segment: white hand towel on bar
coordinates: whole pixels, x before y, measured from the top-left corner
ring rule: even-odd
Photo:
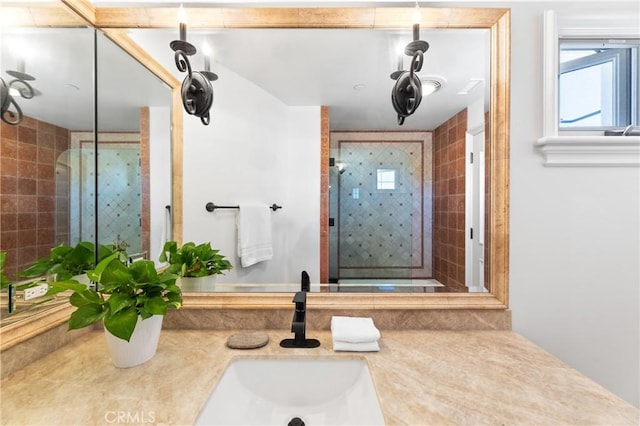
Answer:
[[[332,336],[335,341],[353,343],[376,342],[381,336],[380,332],[374,325],[372,318],[364,317],[354,317],[332,316],[331,325]]]
[[[333,342],[333,350],[336,351],[366,352],[376,352],[380,350],[379,346],[378,341],[367,342],[359,343],[354,343],[338,341],[334,339]]]
[[[248,267],[262,261],[272,259],[273,255],[272,240],[271,214],[268,206],[263,204],[258,205],[252,204],[241,204],[237,218],[238,246],[238,255],[241,259],[242,267]]]

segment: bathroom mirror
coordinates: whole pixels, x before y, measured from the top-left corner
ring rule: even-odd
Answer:
[[[172,204],[171,175],[171,88],[99,30],[97,34],[97,90],[98,172],[97,241],[102,244],[113,244],[125,248],[130,256],[157,260],[164,240],[170,238],[170,208]],[[93,232],[87,232],[93,238]]]
[[[241,142],[238,129],[257,129],[251,133],[268,140],[271,149],[311,167],[324,160],[320,174],[330,174],[338,169],[329,165],[329,157],[340,160],[339,155],[334,155],[323,146],[322,159],[308,159],[275,149],[277,137],[269,137],[261,133],[266,127],[251,116],[255,99],[244,110],[239,107],[234,115],[223,109],[225,98],[230,92],[239,93],[238,75],[268,92],[278,92],[278,97],[286,104],[305,105],[304,95],[308,92],[320,93],[313,105],[328,104],[329,122],[338,130],[359,130],[368,129],[340,119],[352,115],[346,110],[332,110],[329,89],[316,84],[324,74],[338,75],[336,79],[346,96],[358,99],[360,109],[354,111],[366,116],[372,98],[358,97],[355,81],[351,81],[348,68],[360,69],[364,81],[369,75],[372,68],[387,85],[383,89],[384,101],[388,101],[391,84],[389,73],[395,69],[397,59],[393,54],[391,39],[406,40],[410,38],[410,19],[407,15],[407,9],[364,9],[287,10],[207,9],[190,9],[189,40],[199,47],[205,39],[213,50],[212,66],[221,78],[214,83],[216,98],[212,111],[211,130],[189,130],[189,147],[185,146],[185,158],[189,163],[190,182],[196,181],[193,170],[206,169],[207,179],[216,182],[223,182],[224,173],[232,173],[230,166],[248,163],[259,170],[264,181],[282,182],[294,176],[299,179],[296,166],[290,162],[276,168],[274,158],[262,163],[254,162],[247,156],[254,148]],[[457,126],[454,132],[462,131],[462,149],[465,142],[465,130],[471,138],[484,134],[488,146],[495,146],[497,155],[502,156],[506,145],[505,123],[504,100],[507,78],[502,68],[508,60],[505,48],[508,39],[506,27],[508,13],[503,10],[424,9],[425,20],[421,29],[423,37],[434,43],[432,48],[425,56],[428,67],[432,53],[438,62],[441,58],[437,52],[445,46],[450,47],[448,60],[456,61],[458,68],[469,68],[476,64],[479,70],[468,75],[463,85],[451,76],[451,87],[445,82],[445,89],[426,98],[418,112],[430,112],[428,119],[440,114],[440,119],[415,127],[418,117],[407,119],[406,131],[431,130],[451,118],[461,119],[455,116],[475,101],[480,101],[480,124]],[[216,185],[206,189],[208,194],[218,194],[216,199],[202,199],[201,205],[192,202],[196,197],[190,196],[187,214],[190,228],[184,236],[191,241],[196,228],[226,254],[233,258],[235,254],[235,242],[233,238],[235,226],[235,212],[216,211],[212,216],[200,210],[208,200],[224,204],[234,204],[234,198],[246,197],[245,188],[240,189],[236,182],[229,182],[222,188]],[[173,69],[172,56],[165,46],[177,36],[177,29],[174,22],[164,16],[171,13],[165,9],[144,9],[144,13],[151,20],[131,25],[126,20],[120,24],[143,29],[129,31],[130,36],[168,69]],[[291,291],[296,288],[298,277],[292,273],[283,281],[272,278],[270,265],[255,269],[255,273],[237,268],[223,277],[219,277],[214,291]],[[450,243],[442,250],[450,253],[450,259],[444,259],[446,274],[456,276],[458,287],[450,291],[466,291],[464,273],[459,265],[465,261],[464,238],[466,231],[464,221],[458,218],[465,213],[463,208],[456,212],[455,239],[464,241],[455,245]],[[274,229],[283,229],[291,225],[296,216],[291,211],[306,203],[308,191],[316,198],[320,193],[309,186],[292,197],[282,210],[273,214]],[[491,233],[496,227],[488,216],[484,215],[486,226],[476,233],[486,235],[484,273],[478,274],[485,279],[480,289],[493,291],[492,265],[493,259],[489,243],[504,236]],[[506,196],[505,182],[500,182],[501,176],[496,174],[497,186],[491,181],[483,181],[485,197],[479,197],[488,207],[484,211],[503,211],[500,206]],[[322,248],[315,248],[315,259],[307,264],[321,263],[312,275],[317,283],[319,274],[321,283],[328,283],[332,276],[322,272],[328,256]],[[442,95],[458,97],[466,102],[448,111],[440,106],[430,110],[428,104]],[[463,92],[469,79],[486,85],[475,88],[475,94],[484,94],[484,98],[470,98],[456,92]],[[454,234],[449,226],[454,220],[442,214],[436,214],[434,226],[440,220],[442,233]],[[106,18],[100,25],[117,25],[106,17],[113,16],[120,20],[126,11],[107,10],[102,14]],[[224,153],[225,160],[213,169],[204,165],[205,159],[212,159],[216,153]],[[382,55],[384,64],[367,67],[366,59],[358,60],[360,54],[364,58]],[[331,217],[326,203],[317,214],[316,225]],[[394,124],[395,116],[390,108],[386,117],[373,114],[379,122],[386,121]],[[230,120],[234,123],[237,135],[219,133],[219,126],[231,127]],[[487,154],[484,159],[488,176],[493,170],[492,157]],[[269,86],[273,76],[282,76],[280,87]],[[243,55],[241,46],[252,46],[256,51],[251,55]],[[332,231],[325,222],[317,233],[324,235]],[[191,153],[187,159],[187,150],[196,150],[202,163],[194,163],[195,154]],[[202,67],[200,54],[192,60],[195,68]],[[456,186],[464,186],[463,175],[456,175]],[[258,139],[255,145],[255,151],[259,151],[265,142]],[[296,250],[296,258],[308,256],[305,251]],[[271,73],[262,72],[265,63],[271,68]],[[281,284],[293,283],[290,287],[271,285],[275,282]],[[417,291],[434,290],[434,287],[424,286]],[[320,241],[320,247],[329,246],[327,239]],[[319,291],[330,290],[332,285],[323,285]],[[427,74],[439,74],[437,67],[431,69]],[[323,189],[332,186],[329,181],[321,183]],[[480,55],[481,60],[473,64],[474,55]],[[497,198],[490,194],[492,189],[498,189]],[[360,46],[360,50],[349,50],[353,44]],[[323,46],[318,40],[332,40]],[[258,108],[271,114],[273,109]],[[472,65],[465,63],[464,59],[471,59]],[[326,193],[322,193],[321,199],[329,198]],[[427,271],[420,278],[427,277],[431,274]],[[374,131],[379,132],[383,127],[374,127]],[[461,198],[457,191],[454,202]],[[498,244],[499,250],[503,250],[504,244]],[[312,63],[308,68],[300,64]],[[343,26],[356,28],[336,29]],[[325,256],[324,260],[318,261],[319,256]],[[506,163],[501,163],[500,167],[506,168]],[[483,121],[486,116],[486,132]],[[305,220],[314,220],[305,215]],[[377,291],[368,286],[368,291]],[[269,201],[282,201],[275,198]],[[451,188],[451,182],[445,182]]]
[[[3,2],[1,48],[2,77],[8,86],[15,79],[10,71],[20,68],[21,72],[32,75],[33,80],[27,80],[34,93],[32,98],[23,97],[17,89],[26,86],[13,83],[16,102],[24,116],[21,123],[14,125],[2,122],[2,184],[0,188],[2,203],[2,226],[0,238],[0,250],[8,254],[4,273],[12,280],[19,281],[18,273],[37,259],[47,257],[53,247],[62,243],[72,246],[83,240],[126,247],[127,253],[157,258],[163,239],[171,238],[172,174],[172,88],[102,33],[87,26],[85,20],[54,1],[38,7],[21,4],[15,7]],[[25,301],[19,291],[14,312],[8,316],[6,294],[3,290],[1,324],[5,326],[59,307],[67,302],[63,297],[41,298]],[[98,172],[96,181],[96,148],[93,129],[97,129]]]
[[[62,242],[73,244],[78,242],[77,236],[73,237],[72,223],[83,223],[90,227],[94,227],[95,215],[93,211],[81,211],[73,200],[71,173],[73,159],[78,154],[72,145],[73,135],[78,132],[94,132],[94,85],[93,78],[94,30],[75,14],[54,2],[26,8],[24,4],[16,6],[3,2],[0,13],[2,22],[0,29],[0,74],[15,103],[8,109],[16,114],[20,108],[22,117],[5,113],[4,118],[17,124],[11,125],[3,121],[0,125],[1,150],[0,157],[2,161],[0,195],[2,206],[0,232],[0,251],[6,252],[5,274],[12,280],[21,280],[15,276],[37,259],[48,257],[51,248]],[[3,289],[0,297],[2,302],[0,326],[4,326],[67,302],[61,297],[43,301],[41,297],[28,301],[23,300],[21,291],[16,298],[12,314],[8,315],[7,289]],[[88,164],[87,173],[94,172]]]

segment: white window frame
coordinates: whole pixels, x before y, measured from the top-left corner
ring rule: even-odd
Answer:
[[[569,131],[559,132],[558,89],[559,55],[559,38],[599,39],[614,38],[640,38],[640,18],[631,10],[611,11],[603,10],[575,11],[561,11],[547,10],[544,14],[543,104],[543,137],[536,142],[536,146],[543,157],[545,166],[640,166],[640,136],[602,136],[602,132],[595,132],[591,134],[573,134]]]
[[[395,169],[388,167],[384,168],[376,168],[376,189],[379,191],[391,191],[396,190],[397,174]],[[393,181],[382,180],[381,178],[390,173],[393,177]],[[386,187],[389,183],[391,187]]]
[[[563,74],[604,64],[611,63],[612,67],[608,80],[613,84],[609,95],[612,105],[612,110],[600,112],[614,124],[609,126],[605,125],[592,127],[586,126],[562,126],[561,122],[563,117],[559,117],[560,132],[567,131],[616,129],[626,127],[630,121],[637,124],[635,106],[631,104],[638,102],[637,96],[632,96],[632,86],[634,82],[630,80],[633,73],[631,69],[633,52],[631,49],[625,49],[624,46],[596,53],[560,64],[559,79]],[[593,40],[594,44],[604,42],[599,40]],[[562,99],[559,97],[559,105],[562,106]],[[590,46],[585,43],[585,47]]]

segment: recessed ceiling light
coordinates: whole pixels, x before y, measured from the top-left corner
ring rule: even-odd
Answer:
[[[422,92],[423,96],[427,96],[439,90],[444,86],[446,82],[445,78],[441,76],[431,75],[423,75],[425,76],[420,76],[420,80],[422,84]]]
[[[360,91],[366,88],[366,84],[360,83],[359,84],[355,84],[353,87],[354,90],[359,91]]]
[[[442,86],[440,82],[433,80],[426,80],[422,81],[421,79],[422,83],[422,92],[423,96],[427,96],[439,90]]]
[[[484,81],[483,79],[470,79],[468,83],[464,86],[465,87],[456,94],[461,95],[465,95],[469,93],[477,86],[481,83],[485,82]]]

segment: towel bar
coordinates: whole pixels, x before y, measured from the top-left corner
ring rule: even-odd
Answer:
[[[212,212],[217,209],[239,209],[240,207],[239,205],[233,206],[227,206],[217,205],[211,202],[208,202],[205,207],[208,212]],[[282,208],[282,206],[280,206],[275,203],[268,207],[273,211],[275,211]]]

